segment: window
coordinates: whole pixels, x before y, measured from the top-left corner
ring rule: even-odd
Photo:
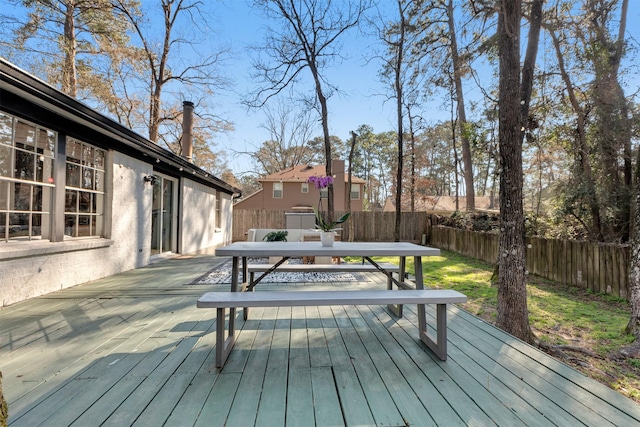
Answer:
[[[50,238],[50,221],[54,183],[53,175],[57,134],[52,131],[0,112],[0,240],[25,240]]]
[[[350,196],[351,200],[359,200],[360,198],[360,184],[351,184],[351,189]]]
[[[273,185],[273,198],[282,198],[283,196],[283,183],[281,182],[274,182]]]
[[[301,193],[308,193],[309,191],[309,184],[306,182],[302,183],[301,184]]]
[[[102,236],[103,235],[105,203],[105,151],[69,137],[66,144],[66,174],[65,197],[65,226],[64,235],[74,237]]]
[[[223,194],[219,191],[216,191],[215,212],[215,226],[216,228],[220,228],[222,227],[221,214],[221,194]]]
[[[328,199],[328,188],[321,188],[320,191],[320,198]]]

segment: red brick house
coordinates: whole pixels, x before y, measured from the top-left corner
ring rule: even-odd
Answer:
[[[310,211],[312,207],[317,206],[321,197],[320,191],[307,181],[310,176],[325,176],[325,166],[298,165],[291,168],[271,174],[259,180],[262,185],[262,189],[237,202],[233,209],[259,210]],[[351,194],[351,211],[362,211],[365,180],[352,176],[352,189],[348,189],[348,178],[345,172],[345,160],[333,160],[332,164],[334,195],[334,208],[336,212],[346,211],[347,195]],[[326,210],[326,192],[323,196],[323,205]]]

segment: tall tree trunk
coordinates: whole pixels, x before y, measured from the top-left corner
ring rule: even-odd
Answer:
[[[402,3],[398,0],[398,5],[400,17],[399,39],[397,47],[395,67],[395,81],[394,85],[397,104],[397,164],[396,187],[396,210],[394,238],[397,243],[400,239],[402,202],[403,176],[404,159],[403,148],[404,142],[403,119],[403,98],[402,69],[404,49],[406,24]]]
[[[529,100],[521,97],[532,92],[520,82],[520,42],[521,0],[501,0],[498,23],[498,43],[500,63],[499,78],[499,151],[501,162],[500,187],[500,211],[501,231],[499,239],[498,268],[498,307],[497,326],[526,342],[533,343],[534,337],[529,325],[525,273],[526,266],[524,217],[523,204],[523,171],[522,167],[523,113],[521,101],[528,106]],[[535,55],[529,55],[532,45],[531,34],[535,34],[536,22],[532,20],[530,27],[530,36],[524,70],[533,69],[534,62],[527,64],[527,60],[535,60]],[[542,0],[534,0],[532,8],[539,6],[541,11]],[[533,84],[525,74],[523,81]],[[540,18],[536,24],[539,30]]]
[[[629,265],[629,279],[631,314],[629,322],[626,328],[626,332],[635,336],[635,341],[640,343],[640,150],[638,152],[635,169],[635,212],[633,228],[630,245],[631,249]]]
[[[573,151],[577,160],[576,167],[578,170],[576,174],[581,184],[585,189],[585,196],[590,212],[592,219],[591,229],[587,230],[596,241],[604,241],[601,218],[600,217],[600,209],[595,187],[587,141],[586,130],[586,113],[580,104],[576,95],[574,86],[570,78],[565,65],[564,56],[561,49],[560,42],[554,29],[550,27],[546,27],[549,33],[555,50],[561,77],[564,83],[570,103],[576,115],[576,126]]]
[[[347,211],[351,213],[351,198],[352,176],[352,172],[353,158],[355,150],[357,135],[354,131],[351,132],[352,138],[349,153],[348,160],[349,164],[348,169],[348,174],[347,197]],[[348,241],[354,241],[354,223],[353,219],[348,222]]]
[[[466,210],[471,211],[475,210],[475,192],[472,160],[470,144],[468,135],[466,114],[462,81],[462,72],[464,65],[461,60],[458,51],[457,41],[454,16],[453,0],[449,0],[447,7],[448,22],[451,52],[453,67],[453,76],[455,92],[455,97],[457,104],[458,123],[460,130],[463,167],[463,175],[465,183],[466,197]]]
[[[77,95],[77,80],[76,57],[77,45],[75,25],[74,14],[76,10],[75,2],[66,2],[66,9],[64,27],[64,39],[63,43],[64,49],[64,63],[62,69],[62,91],[70,96],[75,98]]]

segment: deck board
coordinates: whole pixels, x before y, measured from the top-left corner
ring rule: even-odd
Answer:
[[[91,426],[96,425],[292,426],[375,425],[453,426],[460,425],[556,425],[621,426],[640,425],[640,405],[496,328],[453,306],[449,307],[449,359],[441,362],[418,340],[416,307],[405,305],[405,317],[396,319],[382,306],[343,306],[252,309],[250,318],[243,322],[241,310],[237,311],[238,340],[223,370],[215,368],[215,310],[196,309],[195,300],[205,292],[228,289],[228,285],[190,285],[221,258],[202,256],[180,260],[175,259],[7,307],[0,312],[0,360],[5,396],[9,400],[10,426],[55,425]],[[366,282],[269,284],[260,284],[255,292],[277,289],[386,289],[386,280],[372,273]],[[428,306],[426,319],[433,326],[435,310]]]

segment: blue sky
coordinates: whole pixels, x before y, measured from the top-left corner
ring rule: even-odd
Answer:
[[[350,132],[365,124],[372,126],[375,132],[383,132],[396,129],[394,100],[388,100],[380,94],[389,93],[377,76],[381,63],[374,61],[367,63],[364,57],[371,56],[379,41],[374,37],[368,37],[352,32],[348,37],[342,39],[346,60],[326,70],[329,80],[342,91],[328,100],[330,133],[344,140],[350,138]],[[250,9],[248,0],[228,0],[216,10],[220,33],[231,45],[236,55],[228,69],[232,69],[235,82],[234,90],[244,94],[252,84],[247,80],[250,70],[250,61],[247,46],[261,40],[265,23],[258,11]],[[269,138],[268,132],[259,126],[265,121],[260,111],[247,111],[240,103],[240,99],[237,93],[226,93],[219,99],[222,109],[235,126],[235,131],[219,136],[217,140],[218,148],[229,152],[229,166],[237,175],[251,170],[250,156],[233,154],[238,151],[254,151]],[[422,113],[430,124],[450,119],[449,105],[444,105],[442,93],[436,95],[431,103],[425,107]],[[640,19],[640,0],[630,0],[627,31],[635,41],[636,47],[640,40],[640,30],[636,24]],[[640,86],[636,68],[629,82],[631,87],[627,91],[627,95],[636,92]],[[392,18],[396,17],[395,1],[381,0],[381,4]],[[471,82],[467,82],[465,88],[467,92],[466,101],[480,97]],[[488,83],[492,70],[487,69],[484,85]],[[543,48],[546,35],[543,31],[540,52]],[[318,125],[317,136],[321,135],[321,129]],[[538,61],[542,65],[540,55]]]
[[[215,137],[216,150],[227,152],[228,167],[238,175],[252,170],[251,156],[236,154],[240,152],[251,152],[257,150],[263,142],[269,139],[269,133],[260,126],[266,121],[261,111],[248,111],[241,103],[242,96],[250,91],[253,83],[249,80],[251,69],[250,51],[247,47],[262,41],[266,22],[258,11],[250,7],[251,0],[229,0],[219,1],[207,0],[201,4],[212,19],[207,23],[209,36],[200,41],[215,51],[222,46],[228,47],[232,54],[220,71],[233,84],[214,96],[211,102],[216,109],[214,113],[234,123],[235,130]],[[395,130],[395,103],[382,94],[389,92],[379,80],[380,61],[367,62],[366,58],[375,54],[380,42],[373,36],[364,36],[353,30],[342,41],[345,60],[325,70],[328,79],[341,90],[328,100],[330,133],[344,140],[350,138],[350,132],[363,124],[371,125],[376,133]],[[449,119],[450,113],[441,93],[436,95],[431,103],[425,105],[421,113],[430,124]],[[630,0],[627,31],[637,47],[640,40],[640,27],[635,23],[640,22],[640,0]],[[142,0],[153,26],[163,24],[155,0]],[[640,85],[636,63],[628,82],[627,94],[636,93]],[[379,2],[385,13],[393,19],[397,14],[394,0],[380,0]],[[466,101],[480,97],[470,82],[466,82]],[[195,32],[190,28],[181,27],[182,35],[186,37]],[[483,84],[488,84],[492,69],[480,75],[487,79]],[[8,1],[0,0],[3,12],[7,11]],[[309,82],[301,90],[308,91],[313,87]],[[539,49],[543,52],[545,32]],[[316,135],[322,135],[319,122]],[[468,112],[469,119],[473,116]]]

